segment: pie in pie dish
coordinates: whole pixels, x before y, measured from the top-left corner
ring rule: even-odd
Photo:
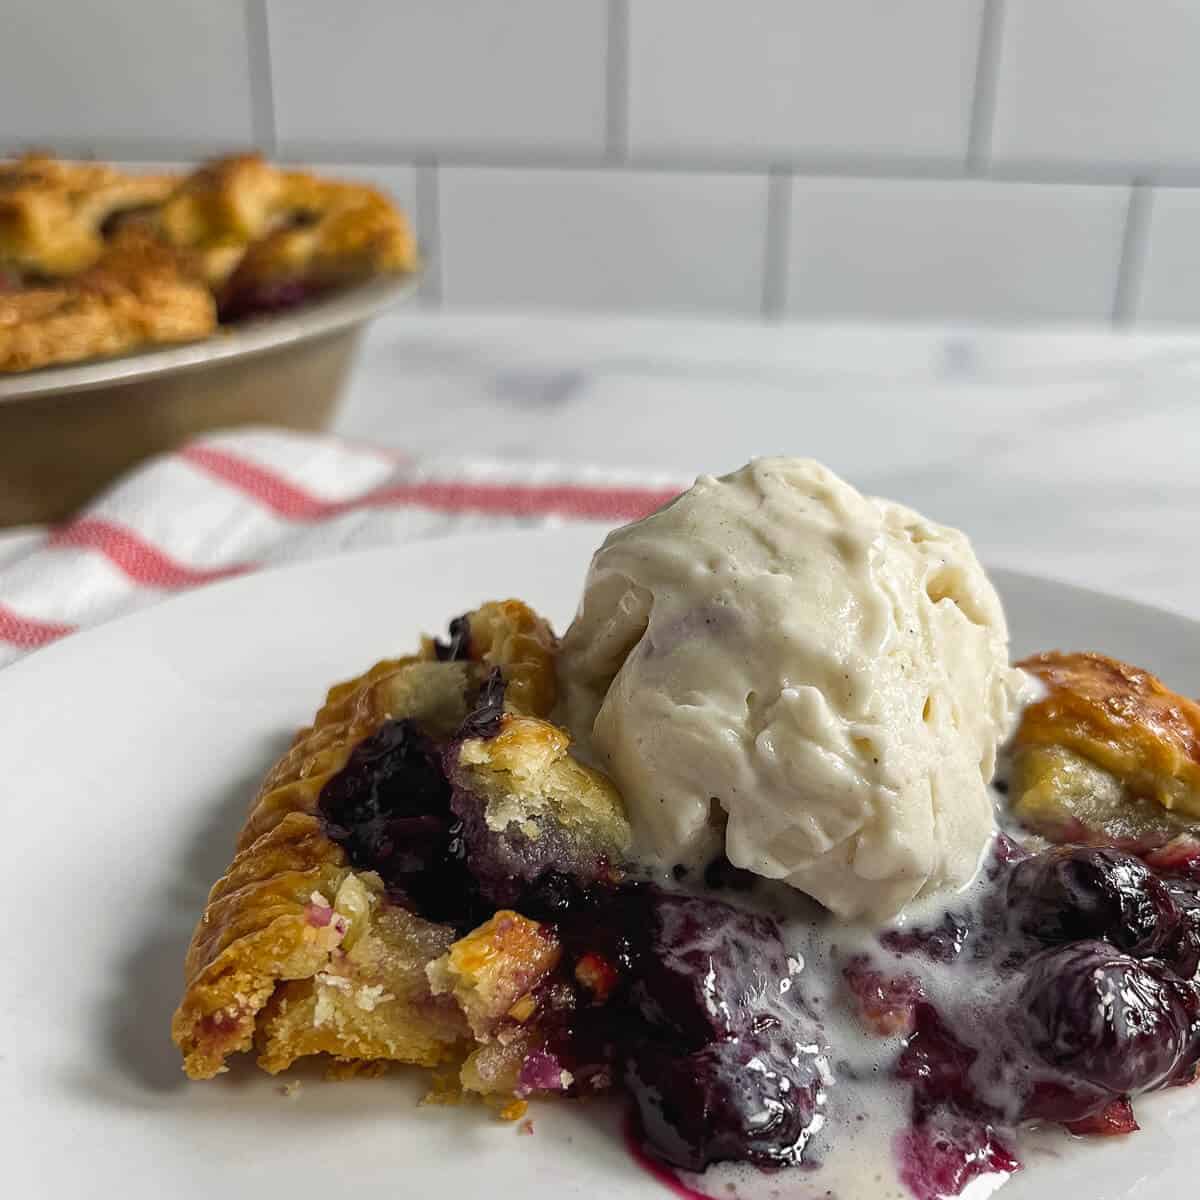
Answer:
[[[0,164],[0,371],[18,371],[207,337],[224,324],[289,309],[335,289],[376,276],[413,272],[417,263],[415,241],[406,219],[383,194],[372,188],[272,166],[255,154],[235,155],[206,164],[186,176],[128,174],[105,164],[66,162],[38,153]]]
[[[1190,824],[1197,707],[1145,672],[1094,654],[1043,654],[1014,674],[978,629],[994,619],[965,548],[951,579],[947,542],[906,515],[894,531],[900,555],[931,555],[935,565],[916,607],[925,621],[945,621],[936,655],[948,653],[949,629],[996,663],[980,694],[1003,684],[1023,687],[992,794],[1001,824],[984,838],[976,876],[883,919],[847,920],[740,850],[730,833],[740,804],[727,777],[703,791],[701,826],[666,859],[648,854],[646,804],[665,805],[671,780],[660,774],[658,794],[639,794],[615,741],[629,736],[643,762],[660,754],[667,731],[649,716],[626,728],[608,706],[624,704],[684,725],[692,758],[677,770],[711,769],[694,722],[753,730],[732,749],[774,771],[790,707],[803,704],[804,736],[844,747],[836,763],[812,761],[855,788],[853,751],[872,767],[883,736],[871,723],[878,690],[827,696],[859,707],[847,742],[793,676],[773,705],[750,693],[735,714],[717,702],[728,680],[715,675],[709,696],[695,692],[684,654],[733,654],[728,670],[760,671],[743,639],[756,588],[780,589],[782,554],[759,534],[739,543],[738,521],[777,520],[769,505],[733,497],[720,525],[739,590],[738,616],[706,601],[683,620],[671,605],[677,574],[702,592],[726,566],[712,557],[686,568],[675,521],[703,541],[686,499],[610,538],[595,559],[580,612],[564,641],[521,600],[487,603],[450,622],[448,634],[337,687],[266,779],[244,825],[230,870],[214,887],[186,957],[186,988],[171,1029],[191,1078],[211,1079],[241,1050],[272,1074],[319,1055],[337,1076],[407,1064],[429,1069],[431,1100],[482,1098],[512,1120],[535,1098],[617,1094],[631,1101],[640,1146],[703,1194],[723,1194],[727,1164],[805,1168],[817,1184],[866,1199],[887,1185],[932,1200],[1020,1170],[1020,1133],[1030,1121],[1093,1137],[1133,1133],[1138,1095],[1195,1081],[1200,1057],[1200,845]],[[805,468],[802,506],[867,524],[890,514],[855,510],[841,483]],[[813,554],[805,565],[839,615],[830,636],[843,647],[852,609]],[[913,738],[935,736],[942,694],[924,677]],[[875,570],[846,538],[820,543],[859,572]],[[579,723],[580,694],[603,676],[605,697],[593,719]],[[1106,776],[1104,807],[1082,805],[1080,779]],[[772,657],[798,670],[797,646],[779,642]],[[893,687],[925,669],[914,654]],[[749,564],[763,553],[774,568],[758,579]],[[668,710],[659,703],[676,686],[682,698]],[[945,736],[968,736],[960,714]],[[750,487],[739,475],[712,485]],[[798,733],[787,753],[806,752]]]

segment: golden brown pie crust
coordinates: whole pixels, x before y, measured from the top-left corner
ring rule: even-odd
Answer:
[[[416,247],[410,228],[384,194],[366,185],[324,180],[306,172],[281,170],[266,163],[258,154],[246,154],[217,160],[190,175],[163,206],[159,221],[166,241],[199,255],[207,281],[217,292],[231,294],[241,287],[301,279],[318,287],[416,267]]]
[[[294,304],[327,291],[379,275],[412,272],[417,265],[417,251],[411,227],[389,199],[376,189],[273,167],[256,154],[234,155],[206,164],[185,177],[128,174],[106,164],[61,161],[48,155],[32,154],[0,166],[0,371],[14,371],[129,352],[138,348],[205,337],[217,329],[218,311],[231,318]]]
[[[206,1079],[224,1070],[227,1056],[257,1046],[259,1066],[275,1073],[304,1055],[325,1054],[339,1061],[460,1065],[483,1049],[471,1028],[489,997],[495,1005],[502,975],[531,986],[558,961],[551,934],[514,913],[507,922],[496,918],[458,943],[454,930],[385,903],[378,876],[351,868],[342,849],[325,835],[317,808],[322,786],[344,766],[352,748],[390,719],[409,718],[435,740],[447,738],[460,726],[487,672],[498,667],[528,709],[521,716],[545,715],[553,699],[556,640],[548,624],[518,600],[485,604],[468,616],[467,660],[440,662],[431,639],[417,656],[382,661],[361,676],[331,689],[312,726],[301,731],[285,756],[270,771],[247,817],[230,870],[213,888],[185,958],[185,992],[173,1019],[172,1034],[191,1078]],[[490,961],[493,981],[476,985],[472,1006],[461,1006],[454,991],[470,987],[471,968]],[[444,989],[431,989],[428,969],[448,955],[436,978],[447,982]],[[464,1080],[483,1080],[473,1067]]]
[[[1081,757],[1111,775],[1134,797],[1153,800],[1164,809],[1189,817],[1200,817],[1200,705],[1170,690],[1151,673],[1099,654],[1054,652],[1032,656],[1017,665],[1037,677],[1046,688],[1046,696],[1025,710],[1014,741],[1016,754],[1037,747],[1058,747]]]
[[[103,163],[62,161],[45,154],[30,153],[10,162],[0,162],[0,265],[22,274],[49,279],[73,275],[92,266],[105,253],[105,224],[116,214],[162,204],[176,187],[179,177],[166,174],[129,175]]]
[[[182,267],[176,252],[136,230],[120,234],[87,269],[69,278],[13,292],[0,291],[0,371],[16,371],[125,353],[147,345],[185,342],[209,336],[217,327],[216,305],[209,289]]]

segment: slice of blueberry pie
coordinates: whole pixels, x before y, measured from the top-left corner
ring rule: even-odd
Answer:
[[[250,812],[229,872],[215,885],[187,955],[187,987],[172,1028],[189,1076],[211,1078],[234,1052],[252,1050],[269,1073],[321,1055],[338,1075],[403,1063],[429,1068],[436,1099],[481,1097],[514,1119],[533,1097],[616,1095],[630,1103],[639,1149],[698,1195],[729,1195],[747,1168],[790,1169],[817,1194],[934,1200],[989,1191],[1020,1168],[1024,1132],[1034,1123],[1094,1137],[1132,1134],[1139,1095],[1195,1082],[1200,1056],[1200,841],[1195,840],[1198,708],[1143,671],[1094,655],[1048,653],[1011,668],[1000,602],[963,537],[898,506],[862,497],[816,463],[762,459],[724,480],[707,479],[653,517],[612,534],[594,559],[579,612],[563,642],[520,600],[485,604],[450,623],[449,634],[338,687],[267,778]]]
[[[429,641],[414,657],[381,662],[360,678],[332,689],[325,705],[268,776],[251,810],[230,869],[214,888],[187,956],[187,990],[172,1027],[189,1075],[202,1079],[221,1071],[228,1054],[255,1046],[264,1069],[280,1071],[302,1056],[327,1053],[343,1063],[405,1062],[433,1066],[463,1058],[472,1038],[465,1011],[449,993],[434,994],[426,969],[451,952],[459,937],[484,919],[485,907],[466,865],[467,848],[442,761],[466,726],[520,720],[535,724],[554,699],[553,638],[546,624],[518,602],[485,606],[461,621],[449,646]],[[496,955],[526,952],[497,933],[491,947]],[[613,822],[620,822],[619,807],[612,801]]]

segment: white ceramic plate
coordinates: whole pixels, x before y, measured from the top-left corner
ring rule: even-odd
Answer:
[[[486,598],[519,594],[563,625],[572,612],[594,535],[563,532],[454,540],[312,563],[216,585],[58,644],[0,673],[0,795],[3,799],[6,890],[0,944],[0,1127],[4,1130],[6,1194],[16,1198],[153,1200],[251,1196],[322,1200],[341,1195],[403,1197],[647,1200],[667,1194],[623,1150],[615,1112],[606,1106],[536,1105],[532,1138],[489,1119],[482,1109],[419,1109],[420,1073],[335,1085],[307,1076],[298,1094],[285,1098],[279,1081],[242,1068],[206,1085],[186,1082],[167,1031],[178,996],[184,949],[209,884],[223,871],[256,783],[298,725],[310,718],[329,683],[415,644],[416,637]],[[1190,1195],[1200,1164],[1200,1087],[1163,1094],[1137,1106],[1145,1129],[1126,1141],[1079,1143],[1060,1137],[1000,1194],[1007,1200],[1127,1200]],[[1200,625],[1147,607],[1031,577],[998,572],[1018,653],[1055,646],[1101,649],[1153,669],[1184,690],[1200,691]],[[800,1174],[778,1176],[780,1200],[812,1196]]]

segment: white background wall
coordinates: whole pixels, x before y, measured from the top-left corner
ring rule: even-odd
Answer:
[[[120,0],[0,0],[0,149],[37,144],[128,161],[176,161],[253,144],[284,160],[311,162],[382,182],[412,211],[432,264],[424,295],[429,304],[561,306],[767,315],[1155,322],[1200,320],[1200,4],[1195,0]]]

